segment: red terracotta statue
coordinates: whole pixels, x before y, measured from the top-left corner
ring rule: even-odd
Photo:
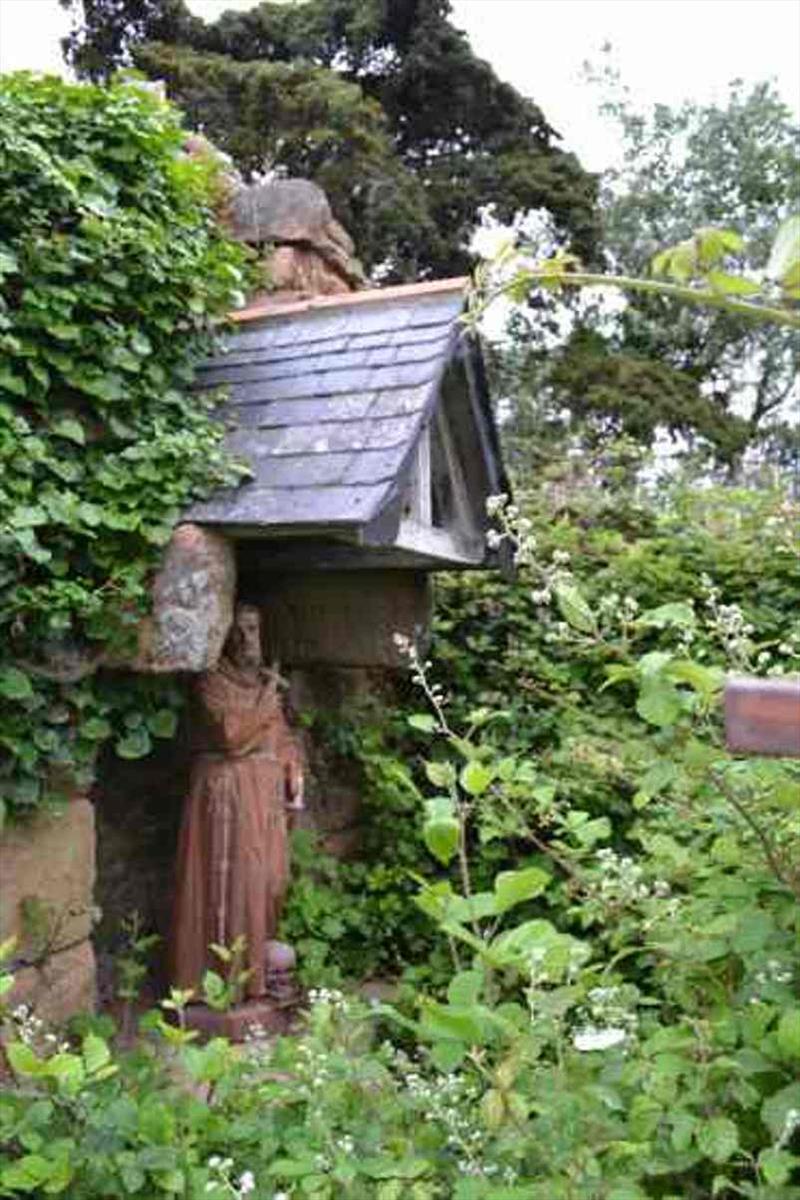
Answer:
[[[189,792],[184,809],[177,856],[176,891],[170,950],[171,983],[178,988],[192,988],[199,999],[202,976],[208,967],[220,972],[220,964],[209,951],[210,942],[230,947],[239,935],[247,939],[244,966],[250,973],[243,990],[246,999],[265,996],[265,943],[275,935],[288,880],[287,811],[302,809],[302,772],[300,748],[287,723],[279,692],[280,676],[262,665],[260,618],[256,607],[238,606],[224,655],[216,669],[199,676],[193,688],[191,726],[193,751]]]

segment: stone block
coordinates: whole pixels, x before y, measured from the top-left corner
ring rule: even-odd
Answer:
[[[89,940],[76,945],[51,955],[42,966],[21,968],[15,974],[13,988],[6,998],[11,1008],[24,1004],[33,1009],[38,1016],[50,1025],[59,1025],[77,1013],[95,1011],[95,961],[93,949]]]
[[[232,621],[236,589],[236,558],[232,542],[223,535],[190,523],[177,526],[167,547],[163,563],[153,584],[153,612],[140,629],[139,652],[134,662],[123,664],[134,670],[156,673],[199,672],[216,667]]]
[[[95,876],[95,829],[93,805],[86,799],[74,799],[60,814],[40,816],[27,825],[9,828],[0,837],[0,942],[12,936],[18,939],[12,956],[17,961],[32,963],[50,954],[88,938],[92,922],[93,891]]]
[[[371,570],[279,575],[265,582],[262,593],[251,600],[264,610],[264,631],[267,656],[288,667],[319,665],[359,667],[403,667],[407,663],[395,644],[394,636],[397,632],[415,640],[426,638],[431,614],[431,597],[428,577],[420,572],[397,570]]]

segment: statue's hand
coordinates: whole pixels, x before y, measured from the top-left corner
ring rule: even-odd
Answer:
[[[287,782],[290,801],[287,807],[291,812],[297,812],[304,811],[304,778],[302,769],[298,763],[290,762],[287,767]]]

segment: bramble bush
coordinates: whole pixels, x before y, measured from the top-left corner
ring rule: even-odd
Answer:
[[[146,754],[152,737],[169,737],[175,728],[176,689],[151,680],[130,679],[124,687],[90,672],[102,654],[124,652],[148,603],[148,582],[177,517],[191,499],[239,477],[242,471],[226,459],[208,403],[190,390],[194,364],[210,351],[215,327],[237,301],[249,270],[244,250],[221,235],[214,212],[222,188],[216,163],[183,155],[184,134],[177,111],[136,86],[93,87],[17,73],[0,78],[0,638],[0,810],[20,816],[46,802],[69,779],[86,784],[98,746],[111,737],[122,756]]]

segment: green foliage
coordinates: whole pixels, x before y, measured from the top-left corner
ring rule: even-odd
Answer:
[[[184,1022],[188,994],[174,993],[144,1021],[141,1047],[131,1055],[110,1054],[99,1029],[83,1021],[69,1044],[51,1043],[28,1014],[16,1014],[5,1053],[17,1082],[0,1093],[0,1195],[65,1194],[82,1200],[134,1195],[228,1196],[388,1200],[708,1200],[792,1200],[800,1157],[798,974],[799,764],[730,758],[721,747],[718,699],[723,664],[753,670],[800,666],[796,510],[779,496],[724,489],[657,491],[657,503],[623,485],[598,490],[590,472],[564,487],[553,479],[514,508],[495,504],[500,537],[513,537],[521,576],[512,584],[479,574],[441,581],[433,657],[449,697],[435,686],[424,663],[414,665],[431,708],[330,725],[321,739],[333,755],[358,758],[369,785],[365,859],[337,867],[301,835],[285,931],[317,981],[407,971],[395,1005],[363,1005],[325,987],[309,992],[307,1022],[296,1038],[249,1042],[242,1053],[217,1039],[202,1047]],[[455,822],[456,838],[440,842],[430,823]]]
[[[73,779],[85,783],[98,746],[111,736],[125,758],[147,754],[152,737],[169,737],[174,729],[175,688],[141,680],[123,689],[91,673],[102,655],[123,654],[147,605],[148,581],[178,514],[192,498],[239,477],[221,447],[222,429],[211,419],[211,406],[190,392],[194,364],[210,350],[214,325],[236,301],[246,275],[243,251],[219,235],[212,215],[217,186],[210,164],[192,162],[180,154],[184,135],[176,112],[135,87],[99,88],[13,74],[0,81],[0,350],[0,793],[13,812],[28,811]]]
[[[381,278],[408,280],[461,274],[470,267],[465,245],[479,205],[494,203],[500,216],[510,220],[516,210],[544,206],[585,257],[592,257],[597,239],[594,178],[583,171],[574,156],[561,150],[541,110],[497,77],[490,66],[474,55],[464,35],[451,25],[448,0],[402,0],[388,4],[362,0],[309,0],[299,4],[262,3],[245,12],[226,12],[215,24],[203,25],[177,0],[93,0],[82,6],[82,19],[68,52],[79,69],[95,71],[104,59],[107,75],[131,59],[151,77],[167,78],[172,95],[218,144],[229,150],[245,172],[279,165],[292,174],[307,174],[326,188],[336,216],[355,237],[359,255],[370,270],[380,267]]]
[[[622,166],[604,172],[601,201],[608,281],[626,291],[626,304],[611,311],[597,292],[584,291],[579,299],[538,295],[529,320],[518,319],[520,342],[513,360],[504,363],[503,395],[510,395],[523,422],[538,413],[535,431],[564,429],[563,410],[569,410],[590,442],[623,432],[648,445],[664,430],[692,446],[699,440],[716,462],[736,468],[748,447],[770,445],[773,462],[780,446],[790,462],[796,449],[789,408],[798,369],[796,326],[797,216],[800,129],[770,84],[757,85],[749,92],[734,83],[725,104],[637,110],[612,71],[605,71],[603,112],[616,122],[625,147]],[[601,284],[603,279],[561,255],[544,262],[541,250],[533,246],[539,286]],[[758,321],[758,308],[770,310],[770,321]]]

